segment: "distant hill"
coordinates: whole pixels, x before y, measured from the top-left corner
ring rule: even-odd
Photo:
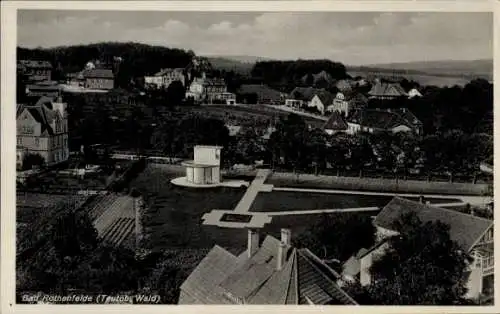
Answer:
[[[470,77],[479,77],[491,80],[493,76],[493,59],[481,59],[479,60],[473,60],[457,61],[453,60],[433,61],[408,62],[404,63],[374,64],[363,66],[348,66],[348,71],[364,72],[369,71],[387,73],[392,72],[414,74],[451,76]]]
[[[242,63],[248,63],[253,64],[260,61],[270,61],[274,59],[264,57],[252,56],[247,56],[243,55],[237,56],[228,56],[220,55],[218,56],[208,56],[206,57],[213,58],[219,58],[232,61],[236,61]]]

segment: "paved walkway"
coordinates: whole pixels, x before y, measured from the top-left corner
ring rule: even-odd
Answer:
[[[271,173],[271,170],[267,169],[259,169],[255,178],[251,183],[246,192],[243,196],[240,201],[234,209],[234,213],[244,213],[248,212],[258,193],[262,191],[270,191],[273,189],[269,185],[263,184],[267,178]]]
[[[352,212],[379,211],[381,207],[356,207],[354,208],[348,208],[326,209],[303,210],[283,211],[261,212],[258,213],[266,214],[268,216],[284,216],[289,215],[312,214],[331,213]],[[456,203],[432,204],[428,204],[437,207],[463,206],[465,206],[465,203],[455,202]]]
[[[465,203],[469,203],[472,205],[482,205],[489,202],[493,199],[488,196],[475,196],[453,195],[445,195],[423,194],[401,193],[372,192],[358,191],[351,190],[325,189],[318,189],[296,188],[278,187],[274,187],[273,191],[301,192],[318,193],[341,194],[369,195],[391,196],[412,197],[419,197],[422,195],[427,198],[448,199],[458,199]]]

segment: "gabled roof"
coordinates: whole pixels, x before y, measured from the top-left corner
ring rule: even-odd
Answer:
[[[335,130],[342,131],[347,129],[348,125],[343,116],[339,111],[334,111],[329,118],[325,124],[323,128],[323,129],[327,130]]]
[[[327,92],[323,89],[318,89],[311,87],[297,87],[289,94],[289,98],[294,99],[306,101],[311,101],[314,96],[323,92]]]
[[[397,83],[376,83],[369,92],[369,95],[372,96],[378,97],[382,96],[387,97],[396,97],[407,96],[407,94],[403,88]]]
[[[469,251],[473,246],[484,234],[492,226],[494,221],[452,210],[442,208],[428,205],[406,199],[395,197],[387,204],[377,216],[374,221],[375,225],[390,230],[394,230],[394,223],[398,221],[402,214],[412,212],[416,213],[419,219],[423,222],[440,221],[450,226],[450,238],[458,243],[464,250]]]
[[[316,94],[323,104],[323,105],[328,106],[332,104],[334,97],[335,96],[331,93],[325,90],[320,90],[320,91],[316,93]]]
[[[57,111],[53,110],[52,103],[54,99],[46,96],[42,96],[34,105],[24,105],[18,104],[17,106],[16,119],[26,109],[37,123],[41,124],[41,131],[42,135],[46,130],[49,135],[54,134],[51,124],[58,114]]]
[[[366,109],[364,110],[358,110],[353,113],[348,119],[349,122],[359,124],[363,126],[371,128],[389,130],[396,127],[400,125],[405,125],[411,128],[415,127],[420,125],[421,123],[409,110],[405,109],[390,109],[386,110],[376,109]]]
[[[248,259],[246,251],[237,257],[217,245],[213,248],[181,286],[181,295],[186,294],[190,297],[183,299],[192,302],[206,304],[307,304],[306,298],[317,304],[358,304],[347,295],[335,282],[340,276],[323,263],[307,250],[287,247],[287,257],[281,270],[276,269],[278,249],[280,241],[271,236],[267,236],[255,254]]]
[[[86,78],[99,78],[110,79],[114,79],[114,75],[112,70],[110,69],[85,69],[82,74]]]

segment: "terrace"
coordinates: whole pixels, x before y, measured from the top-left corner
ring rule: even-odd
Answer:
[[[317,220],[321,219],[322,214],[348,215],[373,216],[397,194],[387,193],[319,189],[297,189],[271,186],[265,182],[272,181],[272,174],[262,180],[262,171],[257,177],[258,185],[252,184],[248,189],[220,187],[212,190],[200,190],[178,187],[171,184],[169,179],[177,177],[180,170],[164,165],[149,164],[146,169],[131,185],[143,193],[148,208],[146,210],[142,219],[148,248],[162,251],[168,249],[208,249],[217,244],[237,254],[244,249],[246,241],[246,233],[238,229],[250,227],[262,228],[263,232],[278,236],[281,228],[290,228],[298,236]],[[432,204],[461,206],[465,201],[462,196],[448,196],[432,195],[424,199]],[[403,194],[407,199],[418,200],[420,195],[414,194]]]

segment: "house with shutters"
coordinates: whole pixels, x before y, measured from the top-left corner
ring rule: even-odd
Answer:
[[[371,89],[368,93],[370,99],[387,100],[392,100],[405,97],[408,97],[408,95],[404,89],[403,89],[399,83],[393,83],[381,82],[379,81],[374,84]]]
[[[54,98],[43,96],[33,105],[26,105],[18,104],[16,116],[17,138],[17,164],[21,165],[25,154],[38,154],[43,157],[46,165],[52,165],[67,161],[69,157],[68,134],[68,121],[66,108],[67,104],[63,102],[60,97]]]
[[[395,196],[374,219],[374,224],[377,230],[377,242],[373,247],[361,250],[343,264],[343,277],[348,280],[357,280],[364,286],[370,285],[374,280],[370,274],[370,268],[374,261],[381,257],[389,247],[388,239],[393,235],[397,235],[396,224],[402,215],[411,212],[415,213],[422,223],[439,221],[449,226],[449,232],[451,240],[456,241],[463,251],[468,252],[474,259],[466,271],[468,292],[467,297],[476,298],[481,294],[488,294],[493,282],[494,266],[494,246],[493,221],[457,211],[429,205],[422,202],[412,201]]]
[[[254,229],[248,229],[247,249],[238,255],[234,255],[218,245],[214,247],[193,271],[181,286],[180,290],[179,304],[245,304],[262,305],[266,304],[277,305],[357,305],[356,301],[343,290],[337,283],[341,279],[340,275],[307,249],[298,249],[292,246],[290,229],[281,229],[281,240],[269,235],[261,242],[259,236],[259,231]]]

